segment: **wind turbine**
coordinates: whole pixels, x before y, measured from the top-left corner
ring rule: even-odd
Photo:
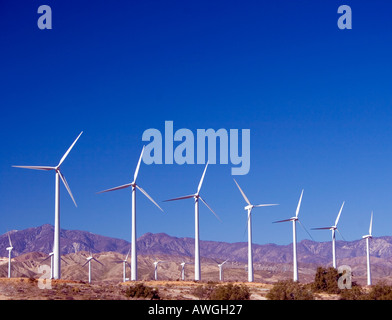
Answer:
[[[144,145],[134,174],[133,182],[123,185],[102,191],[97,193],[101,193],[118,190],[130,187],[132,187],[132,223],[131,256],[131,281],[137,281],[137,257],[136,234],[136,188],[140,190],[147,198],[163,212],[162,208],[148,195],[146,191],[136,184],[136,181],[138,174],[144,150]]]
[[[7,250],[9,255],[8,266],[8,278],[11,278],[11,253],[13,248],[9,232],[8,233],[9,245],[10,246],[5,249]]]
[[[154,266],[154,279],[157,280],[158,280],[157,268],[159,263],[165,263],[168,261],[157,260],[159,261],[155,261],[153,262]]]
[[[53,251],[54,255],[54,279],[60,279],[61,275],[60,248],[60,179],[61,179],[69,194],[76,207],[77,206],[71,191],[67,182],[64,175],[60,172],[60,167],[72,149],[83,132],[83,130],[69,148],[63,156],[57,166],[53,167],[49,166],[13,166],[13,167],[29,169],[38,170],[50,171],[54,170],[56,174],[55,175],[55,212],[54,235],[54,247]]]
[[[297,207],[295,216],[288,219],[273,222],[275,223],[279,223],[283,222],[292,221],[293,235],[293,281],[298,281],[298,276],[297,255],[296,234],[296,222],[298,221],[303,228],[307,233],[307,231],[303,226],[300,221],[298,217],[301,204],[304,190],[302,190],[299,201]]]
[[[223,281],[223,266],[228,260],[228,259],[223,262],[219,264],[218,263],[219,271],[219,280],[222,281]]]
[[[41,263],[45,261],[50,258],[50,262],[51,274],[50,279],[53,279],[53,256],[54,252],[50,252],[48,256],[49,257],[47,257],[41,261]]]
[[[45,261],[50,258],[50,262],[51,274],[50,279],[53,279],[54,278],[53,269],[54,256],[54,252],[53,251],[49,253],[48,257],[47,257],[41,261],[41,263]],[[61,256],[61,260],[67,264],[69,264],[64,260]]]
[[[335,231],[338,231],[341,236],[340,232],[337,227],[338,222],[345,202],[343,201],[342,205],[339,212],[334,225],[329,227],[313,228],[311,229],[314,230],[331,230],[332,232],[332,246],[333,264],[333,268],[337,269],[336,268],[336,257],[335,238]]]
[[[185,199],[194,198],[195,204],[195,263],[195,281],[199,281],[201,278],[200,255],[199,238],[199,198],[215,216],[219,220],[220,220],[217,215],[200,195],[200,191],[204,178],[208,165],[208,160],[204,170],[204,171],[198,186],[197,192],[194,194],[184,196],[171,199],[164,201],[172,201]]]
[[[103,266],[103,264],[95,258],[93,257],[91,253],[90,252],[90,256],[85,259],[87,259],[86,263],[81,267],[84,267],[87,263],[89,267],[89,283],[91,283],[91,264],[92,260],[96,261],[97,262]]]
[[[118,263],[123,263],[123,282],[125,282],[130,279],[128,278],[126,278],[126,266],[127,264],[130,268],[131,267],[127,260],[130,252],[130,250],[129,250],[124,260],[115,261]]]
[[[185,265],[187,264],[191,264],[191,263],[183,261],[180,265],[181,265],[181,279],[184,280],[185,280]]]
[[[238,184],[234,178],[234,181],[239,189],[244,199],[248,205],[243,208],[248,211],[248,216],[248,267],[248,282],[254,282],[253,261],[252,242],[252,238],[251,217],[251,213],[253,208],[258,207],[271,206],[276,205],[278,204],[266,204],[252,205]]]
[[[372,227],[373,213],[372,211],[371,215],[369,231],[369,234],[362,237],[362,238],[366,239],[367,257],[367,285],[369,285],[370,286],[372,284],[371,279],[370,259],[370,252],[369,239],[372,238]]]

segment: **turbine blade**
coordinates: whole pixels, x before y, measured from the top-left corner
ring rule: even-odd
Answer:
[[[369,231],[369,235],[372,235],[372,224],[373,216],[373,212],[372,210],[370,224]]]
[[[136,182],[136,178],[137,178],[140,167],[141,162],[143,155],[145,146],[143,146],[139,159],[134,175],[134,181],[133,179],[134,184]]]
[[[78,135],[78,136],[73,143],[66,152],[61,159],[58,165],[58,167],[61,165],[72,149],[81,135],[82,135],[83,131]]]
[[[10,247],[12,247],[12,242],[11,241],[10,234],[8,231],[8,236]]]
[[[277,204],[258,204],[260,205],[255,205],[252,207],[259,207],[272,206],[279,205]]]
[[[164,200],[164,202],[179,200],[184,199],[192,198],[196,195],[191,194],[193,195],[189,195],[180,197],[167,200]]]
[[[249,211],[248,209],[248,215],[247,222],[243,235],[244,237],[247,230],[248,230],[249,222],[251,215],[251,213],[252,209],[250,209]]]
[[[153,200],[151,196],[149,196],[147,192],[138,185],[135,186],[153,203],[163,212],[163,209]]]
[[[71,191],[69,186],[64,176],[60,171],[59,169],[58,172],[60,176],[60,177],[64,184],[70,196],[76,207],[77,207],[77,205]]]
[[[312,236],[309,232],[301,222],[300,220],[296,220],[298,221],[300,225],[303,229],[310,237],[314,242],[314,240]]]
[[[129,184],[126,184],[116,187],[108,189],[98,192],[97,193],[97,194],[113,191],[122,189],[132,186],[132,183],[127,183]]]
[[[18,166],[14,165],[11,167],[20,168],[30,169],[37,170],[41,170],[48,171],[57,169],[55,167],[47,166]]]
[[[44,259],[39,263],[41,263],[45,261],[51,257],[50,255]]]
[[[248,204],[249,205],[251,205],[250,201],[248,199],[245,194],[242,190],[239,185],[234,178],[233,179],[240,191],[243,197]]]
[[[300,198],[297,206],[296,213],[296,217],[298,217],[299,212],[301,203],[304,190],[302,190]]]
[[[325,227],[315,228],[311,228],[311,230],[328,230],[334,227],[331,227],[333,226],[329,227]]]
[[[103,267],[104,265],[102,263],[95,258],[93,258],[91,259],[102,265]]]
[[[130,251],[130,249],[129,249],[125,259],[125,261],[127,261]]]
[[[336,227],[340,217],[343,207],[345,202],[343,200],[343,203],[341,207],[338,215],[336,219],[334,227],[335,226]]]
[[[66,262],[61,256],[61,260],[65,263],[68,264],[68,262]]]
[[[205,175],[209,162],[208,160],[205,167],[205,168],[203,172],[203,174],[199,183],[198,187],[197,192],[196,194],[198,195],[200,191]]]
[[[88,260],[81,266],[83,267],[90,261]]]
[[[336,229],[341,237],[342,237],[343,240],[346,241],[345,239],[339,230],[339,229],[336,228]]]
[[[283,222],[292,221],[293,220],[291,217],[290,219],[286,219],[272,222],[273,223],[279,223]]]
[[[206,202],[204,199],[199,196],[199,199],[203,200],[202,201],[207,207],[215,216],[220,222],[222,222],[220,218],[218,216]]]

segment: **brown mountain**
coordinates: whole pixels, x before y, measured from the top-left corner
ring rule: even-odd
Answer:
[[[63,264],[62,271],[68,278],[86,278],[87,268],[81,268],[86,254],[90,251],[102,257],[111,267],[103,267],[98,264],[95,268],[99,280],[106,280],[114,278],[121,278],[122,264],[117,264],[113,267],[116,260],[121,260],[130,248],[130,243],[124,240],[102,236],[85,231],[73,230],[61,230],[61,252],[68,264]],[[162,233],[155,234],[147,233],[138,238],[139,265],[141,277],[149,280],[153,274],[151,265],[154,259],[164,257],[172,262],[160,265],[161,270],[167,270],[162,277],[176,279],[179,273],[179,264],[182,260],[193,262],[194,238],[175,237]],[[41,261],[52,251],[53,235],[53,226],[47,225],[16,231],[11,231],[11,237],[14,248],[13,255],[15,263],[13,269],[18,275],[30,277],[36,275],[36,269]],[[230,277],[235,280],[242,277],[245,281],[245,269],[247,261],[247,242],[230,243],[213,241],[201,241],[200,245],[202,260],[205,268],[209,266],[211,275],[216,276],[218,262],[229,259],[230,263],[225,266],[231,270]],[[263,244],[263,245],[253,244],[254,260],[256,276],[274,281],[280,277],[290,278],[292,265],[292,245]],[[331,266],[331,242],[317,242],[309,240],[304,240],[298,243],[298,261],[301,275],[310,279],[318,265]],[[338,265],[347,264],[360,279],[365,279],[366,273],[366,252],[365,241],[361,240],[354,241],[337,241],[337,259]],[[385,236],[372,239],[371,244],[373,278],[392,278],[392,237]],[[7,268],[6,259],[7,254],[8,238],[7,234],[2,234],[0,238],[0,256],[4,257],[0,263],[0,276],[5,276]],[[188,270],[192,273],[193,266],[189,265]]]

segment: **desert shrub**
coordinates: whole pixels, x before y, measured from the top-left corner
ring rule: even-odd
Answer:
[[[234,285],[230,283],[229,284],[216,286],[214,290],[212,292],[209,298],[211,300],[249,300],[250,296],[249,288],[247,286],[243,285]]]
[[[367,296],[368,299],[373,300],[392,300],[392,286],[388,285],[383,281],[381,281],[372,287]]]
[[[338,283],[339,275],[337,269],[330,267],[328,268],[318,267],[316,271],[314,282],[312,284],[312,290],[315,292],[324,292],[332,294],[336,294],[340,293],[340,288],[339,290]]]
[[[155,300],[160,300],[160,298],[159,293],[157,289],[146,286],[145,286],[141,283],[138,284],[134,286],[130,286],[126,291],[125,294],[127,297],[134,298],[139,298]]]
[[[365,300],[367,299],[367,295],[364,291],[360,286],[352,286],[352,288],[351,289],[347,289],[341,290],[340,295],[340,300]]]
[[[201,300],[208,300],[213,291],[215,287],[215,285],[211,284],[207,284],[205,285],[199,285],[192,290],[191,293],[195,296]]]
[[[313,300],[314,298],[313,293],[308,288],[308,287],[292,280],[286,280],[282,281],[278,281],[271,289],[266,295],[267,299],[272,300]]]

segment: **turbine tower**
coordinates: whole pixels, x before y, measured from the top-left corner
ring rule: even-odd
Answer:
[[[184,262],[184,261],[180,264],[181,266],[181,278],[184,282],[185,278],[185,265],[187,264],[191,264],[188,262]]]
[[[336,241],[335,231],[338,231],[341,236],[340,232],[337,227],[338,222],[345,202],[343,201],[342,205],[338,214],[337,218],[336,218],[334,226],[317,228],[312,228],[312,230],[331,230],[332,232],[332,250],[333,264],[333,268],[337,269],[336,268],[336,254],[335,239]]]
[[[248,223],[248,282],[254,282],[253,262],[252,241],[252,236],[251,217],[251,213],[253,208],[258,207],[271,206],[276,205],[278,204],[266,204],[252,205],[238,184],[234,178],[234,181],[239,189],[244,199],[248,205],[244,207],[248,214],[248,219],[247,217]]]
[[[163,212],[160,206],[148,195],[146,191],[139,186],[136,182],[144,150],[144,145],[134,174],[133,182],[123,185],[102,191],[97,193],[101,193],[118,190],[130,187],[132,187],[132,223],[131,256],[131,281],[136,281],[138,277],[137,274],[137,257],[136,234],[136,188],[140,191],[155,205]]]
[[[223,281],[223,266],[228,260],[228,259],[223,262],[219,264],[218,263],[219,271],[219,280],[222,281]]]
[[[9,258],[8,261],[8,278],[11,278],[11,253],[13,248],[10,236],[10,233],[8,232],[9,245],[10,246],[5,249],[8,251]]]
[[[129,257],[130,250],[129,250],[124,260],[119,260],[115,262],[119,263],[123,263],[123,282],[125,282],[130,279],[126,278],[126,266],[127,264],[130,268],[131,267],[127,260],[128,260],[128,255]]]
[[[273,222],[275,223],[279,223],[283,222],[292,221],[293,237],[293,281],[298,281],[298,274],[297,255],[297,247],[296,240],[297,242],[296,235],[296,222],[299,222],[306,232],[308,232],[303,226],[300,221],[298,217],[301,204],[304,190],[302,190],[299,201],[297,207],[295,216],[288,219]]]
[[[48,257],[47,257],[41,261],[41,263],[45,261],[50,258],[50,262],[51,274],[50,279],[54,279],[53,268],[54,253],[53,251],[49,253]],[[61,260],[67,264],[69,264],[64,260],[61,256]]]
[[[96,261],[97,262],[103,266],[103,264],[95,258],[93,257],[91,253],[90,252],[90,256],[85,259],[87,259],[86,263],[81,267],[84,267],[87,263],[89,268],[88,282],[91,283],[91,264],[92,260]]]
[[[54,279],[61,279],[61,270],[60,247],[60,179],[61,179],[69,194],[76,207],[77,206],[71,191],[67,182],[64,175],[60,172],[60,167],[76,143],[83,132],[83,130],[76,139],[63,156],[60,161],[56,167],[46,166],[13,166],[13,167],[29,169],[38,170],[50,171],[55,170],[55,212],[54,235],[54,247],[53,251],[54,257]]]
[[[197,193],[189,195],[171,199],[164,201],[172,201],[185,199],[194,198],[195,204],[195,281],[199,281],[201,278],[200,255],[199,240],[199,199],[204,203],[211,212],[215,215],[218,220],[220,220],[217,215],[200,195],[200,191],[204,178],[208,165],[208,160],[204,170],[204,171],[198,186]]]
[[[153,262],[154,266],[154,278],[156,282],[158,280],[158,276],[157,269],[159,263],[165,263],[168,261],[164,261],[158,260],[159,261],[155,261]]]
[[[367,285],[369,285],[369,287],[372,283],[371,278],[370,257],[370,246],[369,242],[372,237],[372,227],[373,213],[372,211],[371,215],[369,231],[369,234],[362,237],[362,238],[366,239],[367,257]]]
[[[50,264],[51,272],[50,279],[53,279],[53,254],[55,253],[51,252],[50,252],[48,256],[49,257],[47,257],[41,261],[41,263],[45,261],[50,258]]]

